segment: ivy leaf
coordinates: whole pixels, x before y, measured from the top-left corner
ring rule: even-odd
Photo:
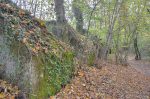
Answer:
[[[84,72],[83,71],[79,71],[78,73],[79,77],[83,77],[84,76]]]

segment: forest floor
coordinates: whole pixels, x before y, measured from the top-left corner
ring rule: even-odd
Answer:
[[[83,65],[81,69],[78,73],[78,76],[77,76],[72,80],[70,84],[66,85],[66,87],[64,88],[55,96],[56,99],[150,99],[150,62],[140,61],[129,60],[129,66],[122,66],[108,63],[98,64],[102,66],[102,68],[100,69],[93,67],[89,67],[85,65]],[[51,97],[53,99],[54,97]]]

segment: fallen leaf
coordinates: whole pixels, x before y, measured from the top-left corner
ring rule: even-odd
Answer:
[[[32,48],[32,52],[36,53],[37,54],[38,53],[36,49],[34,48]]]
[[[56,99],[55,96],[50,96],[50,98],[48,99]]]
[[[23,38],[22,42],[25,43],[27,42],[27,38]]]
[[[14,94],[12,97],[11,95],[11,99],[15,99],[15,98]]]
[[[25,12],[23,10],[19,10],[19,16],[21,17],[25,15]]]
[[[84,75],[85,74],[81,71],[78,72],[79,77],[83,77]]]

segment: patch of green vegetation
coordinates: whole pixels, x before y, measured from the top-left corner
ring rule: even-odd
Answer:
[[[62,84],[63,85],[67,84],[67,81],[68,83],[70,79],[73,72],[73,54],[70,52],[65,52],[64,54],[63,52],[62,59],[59,58],[53,54],[48,55],[46,58],[47,62],[48,60],[47,65],[46,67],[48,68],[46,69],[48,73],[48,74],[50,77],[49,83],[50,85],[54,85],[56,90],[55,91],[55,92],[50,92],[50,95],[54,95],[55,93],[60,90]]]
[[[91,66],[94,64],[95,58],[95,54],[94,53],[90,53],[88,57],[88,65]]]
[[[37,94],[37,96],[35,97],[31,95],[31,97],[32,99],[36,99],[37,97],[41,99],[44,99],[48,97],[48,96],[52,96],[56,94],[61,88],[61,87],[69,82],[71,78],[72,74],[74,70],[73,61],[74,56],[72,52],[64,52],[62,56],[64,56],[61,59],[56,56],[56,55],[52,53],[40,55],[41,57],[34,58],[35,62],[39,62],[35,64],[37,65],[36,66],[38,71],[36,71],[40,73],[38,74],[45,73],[42,75],[44,76],[39,78],[39,84],[36,86],[38,87],[36,92]],[[40,60],[38,59],[40,58]]]

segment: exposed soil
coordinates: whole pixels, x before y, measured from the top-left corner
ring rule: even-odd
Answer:
[[[137,61],[139,62],[131,64],[133,65],[127,66],[114,65],[107,63],[100,64],[103,65],[101,69],[96,68],[92,67],[89,67],[85,65],[84,64],[79,72],[78,71],[78,76],[75,77],[70,84],[66,85],[66,87],[61,90],[55,97],[56,99],[150,99],[150,78],[149,71],[144,70],[144,72],[139,71],[140,68],[137,69],[136,65],[140,66],[138,63],[140,63],[140,61]],[[145,68],[148,66],[146,65],[143,67]],[[55,98],[54,97],[50,97],[53,98]]]

